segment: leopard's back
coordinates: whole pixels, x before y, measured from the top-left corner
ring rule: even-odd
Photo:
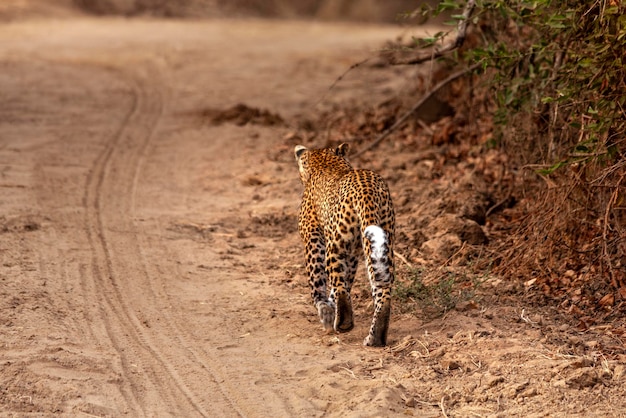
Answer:
[[[387,183],[376,173],[369,170],[354,170],[344,156],[348,148],[344,143],[335,149],[309,150],[301,146],[295,148],[301,180],[305,188],[299,217],[299,230],[304,244],[313,298],[321,319],[328,329],[330,327],[327,322],[331,316],[328,309],[335,309],[333,329],[343,332],[352,328],[352,314],[349,294],[356,270],[359,252],[362,249],[365,255],[377,311],[387,309],[383,325],[375,317],[366,345],[385,345],[388,324],[388,309],[381,308],[382,305],[389,306],[390,288],[393,281],[393,239],[394,239],[395,215]]]

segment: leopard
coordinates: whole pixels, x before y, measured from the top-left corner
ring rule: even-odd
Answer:
[[[395,276],[394,257],[395,214],[389,187],[383,178],[375,171],[364,169],[354,169],[347,158],[350,147],[346,142],[336,147],[313,149],[298,144],[294,149],[301,182],[304,188],[298,219],[298,231],[304,247],[306,269],[312,300],[324,329],[328,332],[344,333],[354,329],[354,319],[351,292],[360,258],[364,258],[373,300],[374,312],[369,332],[362,343],[366,346],[381,347],[386,345],[391,313],[392,291]]]

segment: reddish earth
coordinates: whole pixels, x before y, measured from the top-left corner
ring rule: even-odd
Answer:
[[[350,416],[624,416],[626,410],[625,367],[621,356],[605,356],[604,346],[624,344],[605,327],[579,333],[550,309],[536,308],[510,290],[505,280],[485,275],[479,293],[458,303],[443,316],[395,311],[390,331],[390,347],[372,350],[361,346],[372,311],[363,277],[355,295],[356,327],[350,334],[324,335],[309,298],[295,223],[301,189],[292,155],[294,125],[320,109],[320,101],[339,74],[398,33],[393,27],[250,20],[201,21],[98,19],[75,16],[62,19],[20,20],[0,26],[0,408],[3,416]],[[388,178],[398,206],[401,270],[408,263],[434,269],[444,266],[412,240],[418,232],[417,214],[446,187],[424,174],[433,165],[385,144],[354,164],[377,169]],[[321,104],[373,100],[398,90],[401,70],[369,69],[350,74]],[[427,239],[447,235],[429,230],[436,227],[436,211],[421,219]]]

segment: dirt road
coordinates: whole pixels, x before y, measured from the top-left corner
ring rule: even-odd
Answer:
[[[78,412],[95,415],[199,416],[312,416],[327,407],[310,392],[321,390],[307,381],[313,373],[324,374],[330,355],[312,348],[310,339],[321,331],[302,316],[309,305],[305,291],[287,293],[279,285],[286,273],[300,269],[294,222],[300,192],[294,166],[268,161],[285,129],[226,125],[211,128],[202,117],[202,110],[228,108],[240,102],[270,108],[284,116],[306,111],[340,72],[372,42],[381,42],[391,30],[250,21],[189,23],[106,20],[69,20],[12,24],[2,30],[2,138],[2,278],[3,318],[3,375],[20,374],[21,378],[4,387],[3,406],[13,411]]]
[[[341,336],[324,335],[309,301],[296,227],[300,187],[290,148],[281,140],[290,128],[283,125],[209,123],[212,116],[239,103],[272,111],[291,121],[310,112],[339,73],[398,32],[393,27],[230,20],[197,22],[77,18],[61,20],[24,21],[3,25],[0,34],[0,410],[7,416],[247,416],[251,417],[441,415],[517,413],[545,415],[547,404],[557,402],[548,412],[575,415],[591,404],[600,416],[620,412],[624,402],[603,402],[622,394],[623,366],[597,358],[559,356],[560,342],[545,337],[546,333],[519,319],[518,307],[500,308],[497,315],[479,311],[453,314],[425,325],[413,317],[396,316],[389,335],[393,349],[366,349],[359,344],[367,332],[368,302],[356,306],[356,330]],[[387,80],[347,79],[333,97],[389,87]],[[501,327],[511,317],[516,325]]]

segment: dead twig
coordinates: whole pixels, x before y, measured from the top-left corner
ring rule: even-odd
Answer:
[[[428,93],[423,96],[412,108],[403,115],[389,128],[382,133],[371,143],[363,149],[356,153],[351,157],[355,158],[372,149],[375,147],[393,132],[403,125],[410,116],[415,112],[436,92],[451,82],[464,75],[472,71],[482,65],[481,63],[475,63],[469,67],[455,72],[439,83]]]
[[[433,60],[442,56],[445,54],[462,46],[465,40],[467,29],[473,9],[475,8],[475,0],[469,0],[467,3],[457,26],[457,36],[455,40],[441,48],[432,50],[415,57],[404,59],[399,59],[392,56],[388,57],[388,61],[390,65],[414,65]]]
[[[340,81],[342,81],[348,73],[366,63],[370,61],[371,57],[362,60],[353,64],[332,83],[329,87],[326,92],[318,101],[314,106],[315,107],[324,101],[328,95]]]
[[[345,367],[340,366],[340,369],[342,369],[349,373],[354,379],[359,380],[358,378],[353,371]]]
[[[486,218],[490,216],[493,212],[501,207],[501,206],[510,201],[512,194],[512,190],[509,190],[509,191],[505,198],[502,199],[495,204],[493,205],[486,211],[485,216]]]
[[[417,121],[420,126],[427,134],[431,136],[434,135],[434,131],[420,118],[418,118]]]
[[[413,269],[413,265],[408,261],[406,257],[403,256],[403,255],[396,251],[395,254],[396,258],[397,258],[405,264],[409,269]]]
[[[448,418],[448,415],[446,414],[445,407],[445,398],[446,396],[444,395],[441,400],[439,404],[438,404],[441,410],[441,412],[444,418]]]
[[[536,323],[538,322],[533,321],[527,316],[524,307],[520,315],[520,319],[529,324],[533,326],[538,324]]]
[[[611,211],[615,205],[620,191],[620,186],[626,175],[624,172],[619,179],[616,186],[613,191],[610,198],[605,211],[604,215],[604,219],[602,233],[602,239],[603,245],[602,254],[608,267],[611,280],[613,283],[615,280],[615,276],[612,262],[610,252],[608,248],[608,239],[610,226],[609,219]]]
[[[424,348],[425,352],[425,354],[423,354],[416,350],[415,350],[410,353],[417,353],[416,357],[417,356],[419,356],[422,358],[427,358],[430,356],[430,352],[428,348],[423,342],[419,340],[414,340],[416,341]]]
[[[455,41],[441,48],[428,51],[425,54],[405,60],[401,60],[391,57],[387,57],[387,62],[381,65],[414,65],[429,61],[433,61],[447,53],[462,46],[465,40],[467,29],[473,9],[475,8],[475,0],[469,0],[467,3],[457,26],[457,36]],[[345,76],[353,70],[369,62],[373,58],[369,57],[353,64],[331,84],[326,92],[318,101],[315,105],[316,106],[323,102],[336,85],[345,78]]]

